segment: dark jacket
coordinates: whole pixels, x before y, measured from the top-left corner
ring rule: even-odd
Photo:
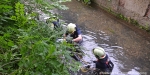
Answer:
[[[104,72],[111,72],[114,66],[114,64],[110,61],[112,60],[109,60],[107,53],[106,56],[104,59],[97,59],[99,60],[95,62],[96,64],[96,68],[99,69]]]

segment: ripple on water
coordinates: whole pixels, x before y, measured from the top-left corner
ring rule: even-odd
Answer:
[[[83,50],[87,55],[84,56],[83,59],[84,60],[91,63],[92,66],[94,64],[90,62],[94,61],[92,60],[96,60],[96,59],[92,52],[92,49],[98,46],[99,46],[105,49],[106,53],[107,53],[111,60],[114,64],[114,68],[111,74],[112,75],[132,75],[134,73],[135,75],[139,75],[139,73],[140,72],[136,71],[140,69],[137,67],[132,67],[134,68],[128,71],[124,72],[123,73],[122,69],[126,69],[126,66],[129,66],[122,61],[118,59],[120,58],[124,58],[125,60],[129,59],[126,57],[124,57],[124,54],[123,47],[117,46],[117,45],[118,44],[114,43],[115,45],[111,46],[107,43],[97,43],[94,41],[98,39],[94,36],[98,35],[95,33],[90,31],[86,31],[86,34],[83,35],[83,39],[84,38],[82,46],[83,46],[84,50]],[[104,33],[106,32],[101,31],[101,33],[98,33],[99,36],[104,37],[99,40],[108,40],[111,38]],[[104,38],[106,39],[103,39]]]

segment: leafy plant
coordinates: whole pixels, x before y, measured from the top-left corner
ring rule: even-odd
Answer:
[[[79,0],[77,1],[82,1],[84,3],[88,5],[89,4],[91,4],[91,0]]]
[[[56,43],[56,38],[61,37],[64,32],[61,28],[57,30],[51,30],[51,26],[50,28],[46,23],[41,21],[37,18],[38,14],[35,9],[39,9],[46,13],[48,13],[53,16],[53,13],[48,11],[50,10],[57,7],[57,8],[61,8],[60,2],[65,2],[70,0],[62,0],[58,1],[52,0],[31,0],[33,1],[28,0],[19,2],[18,0],[4,0],[1,2],[0,9],[4,11],[0,11],[0,19],[4,19],[4,20],[0,22],[0,44],[1,42],[0,49],[0,74],[3,75],[9,75],[7,74],[16,75],[38,75],[36,74],[45,75],[69,75],[69,70],[71,70],[76,71],[78,67],[79,64],[75,62],[69,62],[73,60],[70,56],[70,51],[68,51],[68,48],[73,48],[70,44],[63,42],[65,43]],[[67,8],[62,8],[65,9]]]

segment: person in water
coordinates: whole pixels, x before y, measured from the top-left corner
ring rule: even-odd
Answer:
[[[92,61],[96,64],[96,68],[98,72],[102,75],[110,75],[111,72],[114,66],[114,65],[109,58],[107,54],[106,54],[104,49],[100,47],[97,47],[92,50],[93,53],[97,59],[97,61]]]
[[[83,39],[81,32],[77,25],[73,23],[69,23],[67,26],[67,32],[65,33],[65,37],[69,35],[69,36],[73,38],[72,41],[72,42],[81,43],[82,43]]]

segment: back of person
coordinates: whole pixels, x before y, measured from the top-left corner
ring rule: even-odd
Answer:
[[[94,47],[93,52],[95,56],[98,60],[96,61],[94,61],[96,65],[96,68],[99,74],[100,73],[102,75],[110,75],[114,66],[114,65],[111,61],[108,56],[105,52],[103,48],[99,47],[96,48],[95,49]]]
[[[106,57],[103,59],[99,59],[96,63],[96,68],[101,70],[104,71],[108,68],[107,64],[106,63],[108,58],[107,54]]]
[[[59,19],[56,18],[56,16],[55,16],[48,18],[46,21],[46,23],[51,27],[53,28],[51,29],[57,29],[59,26],[60,28]]]
[[[106,75],[110,75],[110,73],[111,73],[114,66],[114,65],[109,59],[108,61],[108,56],[106,56],[106,58],[99,60],[96,62],[96,68],[100,70],[98,71],[102,73],[100,74]]]

